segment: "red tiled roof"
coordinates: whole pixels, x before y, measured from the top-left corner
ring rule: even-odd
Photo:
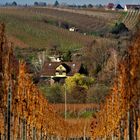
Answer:
[[[107,8],[111,9],[115,6],[114,5],[113,3],[109,3],[107,6]]]
[[[81,67],[81,63],[79,62],[45,62],[45,63],[40,73],[40,75],[45,76],[55,76],[56,68],[61,65],[63,65],[67,70],[67,75],[70,76],[75,75],[73,74],[78,73]]]

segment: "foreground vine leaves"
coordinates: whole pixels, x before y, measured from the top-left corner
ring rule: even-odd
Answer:
[[[140,31],[135,37],[133,41],[133,45],[129,47],[128,53],[124,57],[123,61],[119,63],[118,70],[118,75],[116,79],[115,80],[114,85],[110,94],[107,98],[106,96],[106,101],[104,105],[102,105],[102,107],[100,111],[96,116],[96,118],[93,118],[93,122],[91,124],[91,130],[93,138],[93,139],[104,138],[113,138],[117,137],[121,139],[127,139],[127,135],[128,135],[130,139],[137,139],[138,137],[138,118],[140,94]]]
[[[74,138],[78,137],[82,137],[85,130],[85,134],[88,138],[90,135],[89,131],[90,129],[90,122],[88,121],[79,120],[74,122],[66,121],[57,114],[53,107],[49,104],[47,100],[39,90],[34,84],[30,76],[26,71],[26,66],[25,62],[16,60],[15,56],[13,54],[13,45],[8,43],[5,34],[5,27],[3,23],[0,26],[0,103],[1,101],[0,108],[0,138],[7,138],[8,128],[8,123],[10,123],[10,129],[11,133],[10,137],[14,139],[23,139],[27,138],[29,140],[36,138],[37,139],[52,137],[66,138],[70,137]],[[10,122],[6,121],[9,114],[7,114],[8,104],[7,100],[9,92],[12,94],[11,97]]]

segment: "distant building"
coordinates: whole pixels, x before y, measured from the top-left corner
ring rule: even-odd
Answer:
[[[71,27],[70,29],[69,27],[69,31],[73,32],[77,32],[79,29],[75,27]]]
[[[53,62],[61,62],[62,58],[58,56],[49,56],[50,61]]]
[[[106,6],[106,10],[123,10],[124,9],[120,4],[116,4],[110,3]]]
[[[75,73],[86,74],[85,70],[80,62],[45,62],[43,67],[40,73],[40,79],[44,80],[48,80],[50,84],[51,83],[53,82],[51,81],[56,82],[61,82],[63,83],[66,78],[74,75]]]
[[[112,10],[115,5],[112,3],[108,3],[108,5],[106,7],[107,10]]]
[[[124,10],[124,8],[119,4],[115,5],[114,6],[112,9],[113,10]]]
[[[135,10],[140,10],[140,5],[125,5],[124,10],[124,11]]]

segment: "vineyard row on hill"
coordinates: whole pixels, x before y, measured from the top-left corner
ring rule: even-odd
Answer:
[[[140,14],[140,10],[130,10],[125,17],[122,22],[129,28],[127,29],[133,29],[136,25],[138,22],[138,21]]]

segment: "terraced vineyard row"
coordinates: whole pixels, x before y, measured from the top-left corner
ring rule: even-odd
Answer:
[[[68,112],[74,112],[79,113],[77,112],[91,111],[96,111],[98,109],[98,105],[96,104],[91,104],[93,103],[89,104],[67,104],[67,106],[66,107]],[[57,112],[61,113],[65,111],[65,104],[52,104],[52,105],[55,109]]]
[[[124,19],[123,18],[123,23],[129,28],[127,29],[131,29],[129,30],[133,29],[138,22],[140,14],[140,10],[132,10],[128,11],[128,12]]]
[[[110,26],[111,23],[115,23],[115,21],[119,19],[121,15],[121,13],[110,13],[103,11],[105,12],[95,11],[88,11],[80,10],[70,9],[52,8],[48,8],[44,9],[40,8],[34,8],[33,11],[35,10],[41,13],[43,12],[48,14],[51,17],[57,20],[64,21],[66,21],[71,24],[76,26],[80,29],[94,32],[100,32],[100,31],[104,32],[109,30]]]
[[[72,26],[72,25],[77,27],[83,31],[96,32],[105,31],[107,32],[110,28],[110,24],[116,23],[114,22],[119,19],[122,14],[123,13],[118,12],[117,14],[116,12],[110,13],[103,11],[105,12],[98,12],[96,11],[92,12],[91,11],[92,15],[82,14],[81,12],[83,11],[75,12],[69,11],[61,9],[62,10],[57,9],[43,8],[19,8],[18,11],[20,13],[28,13],[28,16],[33,15],[36,17],[41,19],[42,16],[44,20],[45,18],[46,20],[46,21],[50,19],[57,20],[55,21],[65,22]],[[12,13],[17,11],[17,9],[4,9],[9,11]],[[87,13],[90,13],[88,10]],[[3,8],[2,10],[4,10]],[[21,11],[23,12],[20,12]]]
[[[64,51],[70,49],[68,50],[73,50],[78,49],[83,47],[89,43],[94,39],[94,37],[86,36],[82,35],[78,33],[72,33],[68,31],[61,28],[61,29],[57,27],[44,23],[43,18],[45,14],[44,15],[40,14],[40,15],[35,13],[35,11],[33,12],[31,12],[26,9],[0,9],[0,21],[5,23],[7,28],[7,32],[11,39],[13,39],[12,42],[22,42],[17,45],[21,44],[20,47],[26,46],[32,48],[42,48],[46,49],[50,47],[55,45],[59,47],[57,48]]]

